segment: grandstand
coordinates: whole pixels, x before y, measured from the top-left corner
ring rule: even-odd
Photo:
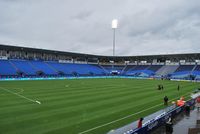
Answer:
[[[117,75],[126,76],[141,77],[162,78],[184,79],[199,79],[200,71],[200,64],[199,60],[200,58],[200,54],[184,54],[162,55],[136,56],[125,57],[115,56],[117,57],[109,56],[103,56],[82,54],[65,52],[39,49],[22,47],[11,46],[1,45],[0,49],[0,78],[13,77],[51,77],[70,76],[74,77],[81,76],[102,76]]]
[[[152,130],[157,124],[153,124],[159,119],[163,122],[163,118],[167,119],[169,115],[183,111],[183,107],[170,109],[166,108],[160,103],[164,95],[168,95],[171,99],[170,101],[180,98],[180,95],[184,95],[188,100],[190,97],[190,93],[195,89],[199,88],[200,74],[200,53],[180,54],[155,55],[133,56],[111,56],[93,55],[41,49],[22,47],[4,45],[0,45],[0,78],[1,82],[0,91],[1,96],[0,101],[5,103],[0,103],[3,110],[0,111],[1,118],[0,123],[0,133],[17,133],[24,134],[29,132],[38,133],[60,133],[81,134],[92,133],[96,134],[103,133],[118,133],[130,134],[143,131],[143,129],[136,129],[136,121],[140,116],[145,116],[146,125],[144,127],[146,133],[148,124],[153,125]],[[158,84],[163,84],[166,89],[160,92],[156,90]],[[177,93],[177,85],[181,85],[181,90]],[[194,101],[190,99],[191,105],[194,105]],[[168,110],[167,114],[163,114],[163,108],[165,113]],[[43,81],[31,81],[39,79]],[[33,124],[39,124],[35,127]],[[34,105],[42,104],[38,106]]]

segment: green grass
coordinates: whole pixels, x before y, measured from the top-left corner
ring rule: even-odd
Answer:
[[[119,79],[79,79],[75,80],[58,80],[24,81],[0,81],[0,134],[25,134],[29,133],[34,134],[77,134],[81,132],[107,123],[151,107],[163,103],[163,98],[166,94],[171,99],[178,97],[191,91],[198,87],[198,83],[151,80],[120,79]],[[121,127],[136,120],[140,117],[145,116],[156,111],[163,108],[163,104],[144,112],[126,119],[101,127],[88,132],[85,134],[102,134],[114,129]],[[31,99],[41,101],[41,105],[32,102],[3,90],[2,87],[8,89],[13,92],[20,94]],[[156,90],[158,84],[163,84],[165,89],[161,91]],[[177,85],[180,84],[180,91],[177,91]]]

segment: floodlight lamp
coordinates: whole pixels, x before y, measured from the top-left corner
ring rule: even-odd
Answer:
[[[117,19],[113,19],[112,22],[112,28],[115,29],[118,27],[118,20]]]

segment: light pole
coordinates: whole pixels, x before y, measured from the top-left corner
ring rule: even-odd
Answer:
[[[115,37],[115,30],[117,29],[118,25],[118,20],[117,19],[113,19],[112,22],[113,36],[113,56],[115,56],[115,42],[116,44]]]

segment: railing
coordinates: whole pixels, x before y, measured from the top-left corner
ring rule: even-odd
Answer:
[[[157,118],[156,118],[150,122],[146,124],[141,128],[134,130],[131,134],[137,133],[138,134],[146,134],[153,130],[154,129],[165,124],[169,117],[173,117],[177,115],[183,111],[184,110],[184,106],[180,107],[177,107],[171,110],[170,110],[164,114]],[[194,105],[195,104],[195,100],[193,99],[190,100],[186,103],[190,106]]]
[[[143,124],[142,128],[132,128],[131,130],[129,126],[117,129],[117,130],[107,133],[110,134],[147,134],[159,127],[163,125],[168,121],[169,117],[171,117],[173,118],[179,114],[184,111],[184,106],[180,107],[175,107],[175,105],[173,105],[169,107],[160,111],[156,112],[156,115],[157,116],[150,116],[153,117],[149,119]],[[191,106],[193,106],[195,104],[195,100],[194,99],[190,99],[192,100],[187,101],[187,104]],[[134,124],[136,125],[135,121]],[[149,117],[144,117],[147,118]],[[129,128],[128,130],[126,129]],[[155,113],[153,114],[154,115]]]

